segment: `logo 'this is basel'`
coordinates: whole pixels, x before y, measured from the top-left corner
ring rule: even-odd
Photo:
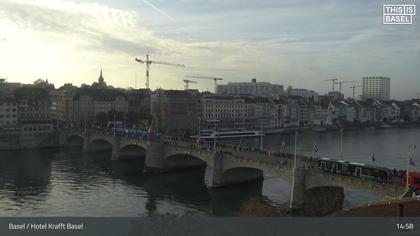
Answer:
[[[388,5],[383,5],[383,24],[412,24],[413,22],[413,18],[416,14],[416,5],[400,5],[390,4]]]

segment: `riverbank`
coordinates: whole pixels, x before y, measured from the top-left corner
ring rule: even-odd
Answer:
[[[412,199],[389,202],[381,202],[366,206],[354,208],[337,212],[329,216],[336,217],[420,217],[420,198]],[[240,217],[293,217],[287,210],[278,210],[268,204],[262,203],[251,199],[244,203],[241,208],[240,213]]]
[[[373,205],[369,205],[364,207],[360,207],[336,213],[334,216],[339,217],[420,217],[420,198],[415,199],[405,200],[398,201],[377,203]]]

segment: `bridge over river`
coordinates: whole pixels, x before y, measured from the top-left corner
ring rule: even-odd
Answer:
[[[277,154],[251,149],[238,148],[230,145],[224,145],[199,144],[192,142],[175,140],[170,138],[164,138],[158,141],[154,141],[125,137],[115,136],[109,133],[95,130],[84,131],[67,129],[60,131],[59,138],[60,144],[64,146],[69,144],[71,140],[78,139],[83,141],[83,151],[90,152],[101,150],[105,147],[112,147],[112,160],[119,160],[128,152],[135,153],[145,156],[144,173],[159,173],[197,167],[205,167],[205,184],[211,188],[223,187],[235,184],[264,179],[264,172],[278,176],[288,182],[291,186],[291,210],[298,212],[304,211],[316,212],[320,215],[324,215],[342,208],[344,197],[344,187],[381,196],[399,196],[405,191],[401,185],[366,180],[354,177],[326,172],[318,168],[318,159],[298,155],[295,169],[292,156],[287,154]]]

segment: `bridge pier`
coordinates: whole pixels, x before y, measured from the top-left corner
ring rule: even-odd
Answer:
[[[149,142],[147,146],[144,168],[143,172],[146,173],[156,173],[168,171],[164,167],[164,160],[165,146],[163,143],[155,142]]]
[[[58,135],[57,136],[57,142],[59,147],[63,147],[67,145],[68,143],[67,138],[68,140],[68,137],[66,133],[61,131],[57,131]]]
[[[114,161],[119,160],[120,158],[120,139],[116,138],[115,136],[112,140],[113,141],[112,144],[112,153],[111,160]]]
[[[342,209],[345,196],[343,187],[331,186],[325,186],[321,187],[318,187],[306,190],[304,194],[304,198],[303,213],[304,216],[325,216]]]
[[[222,186],[223,168],[223,154],[214,154],[213,162],[213,166],[208,165],[206,166],[205,175],[205,184],[209,187],[211,188],[218,187]]]
[[[292,182],[293,185],[291,189],[291,200],[290,209],[293,214],[303,216],[325,216],[334,212],[342,209],[343,204],[344,200],[344,188],[336,186],[326,186],[321,183],[319,183],[318,187],[312,187],[308,184],[308,180],[307,178],[311,179],[311,177],[306,175],[306,170],[302,168],[296,168],[293,174],[294,179]]]
[[[82,151],[85,152],[89,152],[88,148],[89,140],[89,136],[87,135],[85,135],[84,139],[83,137],[83,142]]]

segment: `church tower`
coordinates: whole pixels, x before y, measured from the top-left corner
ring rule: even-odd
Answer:
[[[101,67],[100,74],[98,81],[98,84],[100,88],[106,88],[107,86],[106,82],[104,80],[102,72],[102,68]]]

